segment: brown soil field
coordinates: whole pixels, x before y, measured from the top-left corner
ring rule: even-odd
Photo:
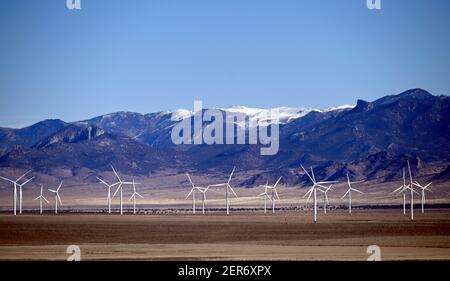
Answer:
[[[14,217],[9,214],[0,214],[0,260],[64,260],[70,255],[65,252],[69,245],[77,245],[81,248],[81,260],[366,260],[370,255],[366,252],[369,245],[376,245],[380,247],[382,260],[450,260],[450,210],[436,209],[421,215],[417,209],[414,221],[410,221],[408,215],[401,214],[401,210],[357,210],[351,215],[343,211],[334,211],[327,214],[318,213],[318,223],[313,223],[311,212],[281,212],[269,215],[253,212],[240,213],[235,211],[229,216],[218,214],[197,215],[181,214],[153,215],[81,214],[35,215],[27,214]]]

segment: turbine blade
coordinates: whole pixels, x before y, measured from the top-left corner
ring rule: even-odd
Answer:
[[[33,177],[31,177],[31,178],[27,180],[21,184],[20,185],[20,186],[24,186],[25,185],[29,182],[35,178]]]
[[[143,199],[145,198],[140,194],[136,192],[136,195]]]
[[[185,199],[186,201],[193,192],[194,192],[194,188],[192,188],[186,197]]]
[[[274,188],[274,192],[278,200],[279,200],[279,196],[277,190],[275,189]]]
[[[341,199],[345,198],[350,191],[350,189],[348,189],[346,193],[341,197]]]
[[[47,189],[51,192],[56,193],[58,191],[51,189]]]
[[[13,180],[0,176],[1,179],[8,181],[14,184],[15,182]]]
[[[61,206],[62,204],[62,202],[60,197],[58,193],[56,195],[60,204]]]
[[[114,168],[112,164],[110,165],[113,171],[113,172],[119,181],[121,182],[121,180],[119,176]]]
[[[227,183],[229,184],[235,171],[235,168],[237,167],[234,166],[232,171],[230,175]]]
[[[229,188],[232,192],[236,198],[238,198],[237,194],[235,192],[232,187],[228,184],[227,183],[227,188]]]
[[[364,193],[357,189],[353,188],[351,188],[353,192],[354,191],[357,192],[361,194],[365,194]]]
[[[308,196],[308,194],[312,193],[314,188],[314,186],[312,187],[307,191],[303,197],[304,197],[304,198]]]
[[[59,191],[62,185],[63,181],[61,181],[57,189],[55,190]]]
[[[21,179],[26,175],[32,171],[30,170],[29,170],[23,174],[18,178],[16,179],[16,183],[17,182]]]
[[[49,202],[45,197],[41,195],[43,200],[46,202],[47,202],[48,205],[49,203]]]
[[[123,185],[119,184],[118,188],[117,188],[112,197],[113,199],[121,187]]]
[[[316,182],[316,181],[313,169],[314,168],[310,167],[311,171],[312,179],[313,177],[314,182]]]
[[[228,185],[225,183],[222,183],[218,184],[208,185],[208,187],[216,187]]]
[[[110,185],[107,183],[102,179],[97,176],[96,178],[104,184],[108,186]]]
[[[401,190],[404,189],[404,186],[400,186],[400,187],[391,192],[390,194],[394,194],[395,193],[403,191]]]
[[[409,174],[410,176],[410,182],[412,183],[413,182],[411,170],[409,160],[407,162]]]
[[[314,180],[313,179],[309,174],[305,168],[301,165],[301,167],[305,173],[314,184]]]
[[[273,187],[274,189],[276,187],[282,178],[280,175],[279,179],[278,179]]]
[[[191,182],[192,187],[195,187],[193,181],[192,181],[190,176],[187,172],[186,175],[188,177],[190,184]]]
[[[319,181],[321,182],[317,182],[317,184],[329,184],[338,183],[338,181]]]

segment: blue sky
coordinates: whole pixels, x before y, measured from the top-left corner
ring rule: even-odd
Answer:
[[[181,108],[192,108],[194,99],[202,99],[205,107],[223,107],[234,105],[257,107],[289,106],[320,108],[343,104],[353,104],[358,99],[372,100],[387,94],[394,94],[410,88],[421,87],[435,94],[450,94],[450,0],[382,0],[382,11],[375,11],[366,9],[366,0],[202,0],[82,0],[82,11],[66,10],[65,0],[2,0],[0,5],[0,126],[22,127],[47,118],[58,118],[68,121],[80,120],[115,111],[124,110],[144,113]]]

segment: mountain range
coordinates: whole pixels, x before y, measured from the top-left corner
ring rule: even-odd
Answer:
[[[72,175],[81,170],[93,174],[109,170],[112,163],[123,173],[138,176],[143,175],[147,176],[162,170],[172,169],[179,172],[208,173],[228,173],[233,166],[249,175],[239,183],[243,186],[254,186],[282,176],[285,184],[295,184],[309,180],[300,172],[299,165],[314,166],[318,177],[331,180],[342,179],[348,172],[353,178],[386,181],[401,177],[401,169],[407,160],[411,161],[416,172],[433,176],[437,180],[449,180],[450,140],[450,96],[435,96],[422,89],[412,89],[402,93],[383,97],[372,102],[358,100],[355,106],[341,106],[324,110],[283,107],[279,108],[280,150],[275,156],[261,156],[259,145],[174,145],[171,140],[171,128],[181,120],[187,118],[193,119],[194,113],[188,110],[144,114],[129,112],[118,112],[70,123],[59,120],[45,120],[21,129],[0,128],[0,168],[30,169],[51,175],[58,174],[59,169],[70,170]],[[231,112],[240,114],[248,119],[257,118],[267,113],[267,109],[260,109],[234,106],[219,109],[222,113]]]

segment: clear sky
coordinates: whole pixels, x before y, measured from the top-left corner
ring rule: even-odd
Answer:
[[[264,108],[282,106],[322,108],[342,104],[354,104],[357,99],[373,100],[387,94],[395,94],[410,88],[421,87],[435,94],[450,94],[450,0],[382,0],[382,11],[367,10],[365,0],[81,0],[82,10],[67,10],[65,0],[1,0],[0,5],[0,126],[21,127],[48,118],[58,118],[68,121],[80,120],[111,112],[123,110],[144,113],[181,108],[192,109],[194,99],[202,99],[205,107],[224,107],[232,105],[241,105]]]

